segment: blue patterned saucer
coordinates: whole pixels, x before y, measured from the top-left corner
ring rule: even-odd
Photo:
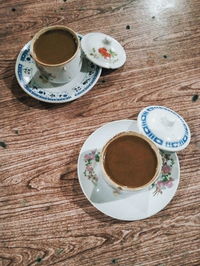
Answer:
[[[179,151],[185,148],[189,144],[191,137],[190,130],[186,122],[179,114],[172,110],[166,107],[162,106],[150,106],[145,108],[139,113],[137,121],[138,125],[139,131],[154,142],[159,148],[166,151],[175,152]]]
[[[83,55],[83,62],[81,71],[78,73],[76,78],[70,82],[66,84],[53,84],[42,78],[30,54],[30,42],[28,42],[22,49],[19,54],[16,61],[15,72],[17,80],[19,84],[24,91],[31,96],[36,99],[44,102],[55,103],[63,103],[72,101],[80,97],[86,93],[91,90],[98,80],[101,74],[101,68],[91,62]],[[80,40],[82,35],[79,35]]]

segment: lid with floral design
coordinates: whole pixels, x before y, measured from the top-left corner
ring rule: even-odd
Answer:
[[[95,64],[101,67],[111,69],[115,69],[120,67],[125,63],[126,59],[126,54],[124,49],[119,42],[110,36],[103,33],[97,32],[87,33],[82,39],[81,42],[81,46],[87,58]]]
[[[139,113],[137,121],[138,125],[139,131],[153,141],[160,149],[173,152],[179,151],[185,148],[189,144],[191,137],[190,130],[187,124],[183,118],[179,114],[172,110],[166,107],[162,106],[150,106],[145,108]]]

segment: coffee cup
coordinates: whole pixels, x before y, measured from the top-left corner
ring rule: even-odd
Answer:
[[[149,139],[143,135],[139,133],[128,131],[116,135],[107,142],[104,146],[101,152],[100,157],[100,163],[105,181],[109,185],[113,188],[119,191],[136,191],[140,190],[145,189],[153,183],[154,183],[159,176],[161,172],[162,163],[162,159],[159,150],[155,144]]]
[[[80,42],[78,37],[76,33],[71,29],[65,26],[59,25],[54,26],[46,27],[35,34],[31,42],[30,51],[32,57],[35,61],[37,67],[41,73],[44,78],[53,83],[67,83],[74,79],[81,68],[82,63],[81,56]]]

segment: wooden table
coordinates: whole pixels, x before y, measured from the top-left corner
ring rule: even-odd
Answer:
[[[35,1],[25,0],[17,1],[11,0],[0,2],[0,72],[1,76],[0,85],[0,210],[0,265],[125,265],[159,265],[165,266],[200,265],[200,152],[199,118],[200,108],[199,101],[200,75],[200,0],[165,0],[161,1],[149,0],[88,1],[70,0]],[[181,167],[181,180],[176,195],[166,208],[152,217],[141,221],[126,222],[113,219],[96,210],[85,197],[80,187],[77,176],[77,159],[83,143],[92,132],[107,122],[123,119],[136,119],[140,109],[150,105],[163,105],[173,109],[183,116],[190,126],[192,137],[190,145],[183,151],[178,153]],[[103,71],[102,75],[95,87],[82,97],[70,103],[60,104],[49,104],[37,101],[22,91],[16,80],[14,70],[16,58],[21,48],[42,27],[56,24],[67,25],[82,34],[98,31],[111,35],[123,45],[127,54],[127,63],[122,67],[114,71]]]

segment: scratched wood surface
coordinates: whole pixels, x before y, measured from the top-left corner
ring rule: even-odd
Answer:
[[[163,266],[200,265],[200,136],[199,132],[200,116],[199,92],[200,86],[200,1],[196,0],[147,0],[107,0],[84,1],[78,0],[54,1],[9,0],[0,2],[0,265],[115,265],[157,265]],[[168,106],[182,115],[189,124],[192,135],[191,143],[186,150],[178,153],[181,167],[181,180],[176,195],[167,207],[159,213],[145,220],[132,222],[122,222],[106,216],[94,208],[84,196],[79,185],[77,175],[77,160],[80,149],[87,137],[97,128],[108,122],[121,119],[135,119],[142,108],[152,104]],[[111,35],[121,42],[127,52],[127,63],[121,68],[114,71],[103,71],[101,78],[92,90],[82,97],[68,104],[46,104],[32,98],[22,91],[17,83],[14,72],[15,60],[21,48],[42,27],[56,24],[67,25],[82,34],[94,31],[99,31]]]

